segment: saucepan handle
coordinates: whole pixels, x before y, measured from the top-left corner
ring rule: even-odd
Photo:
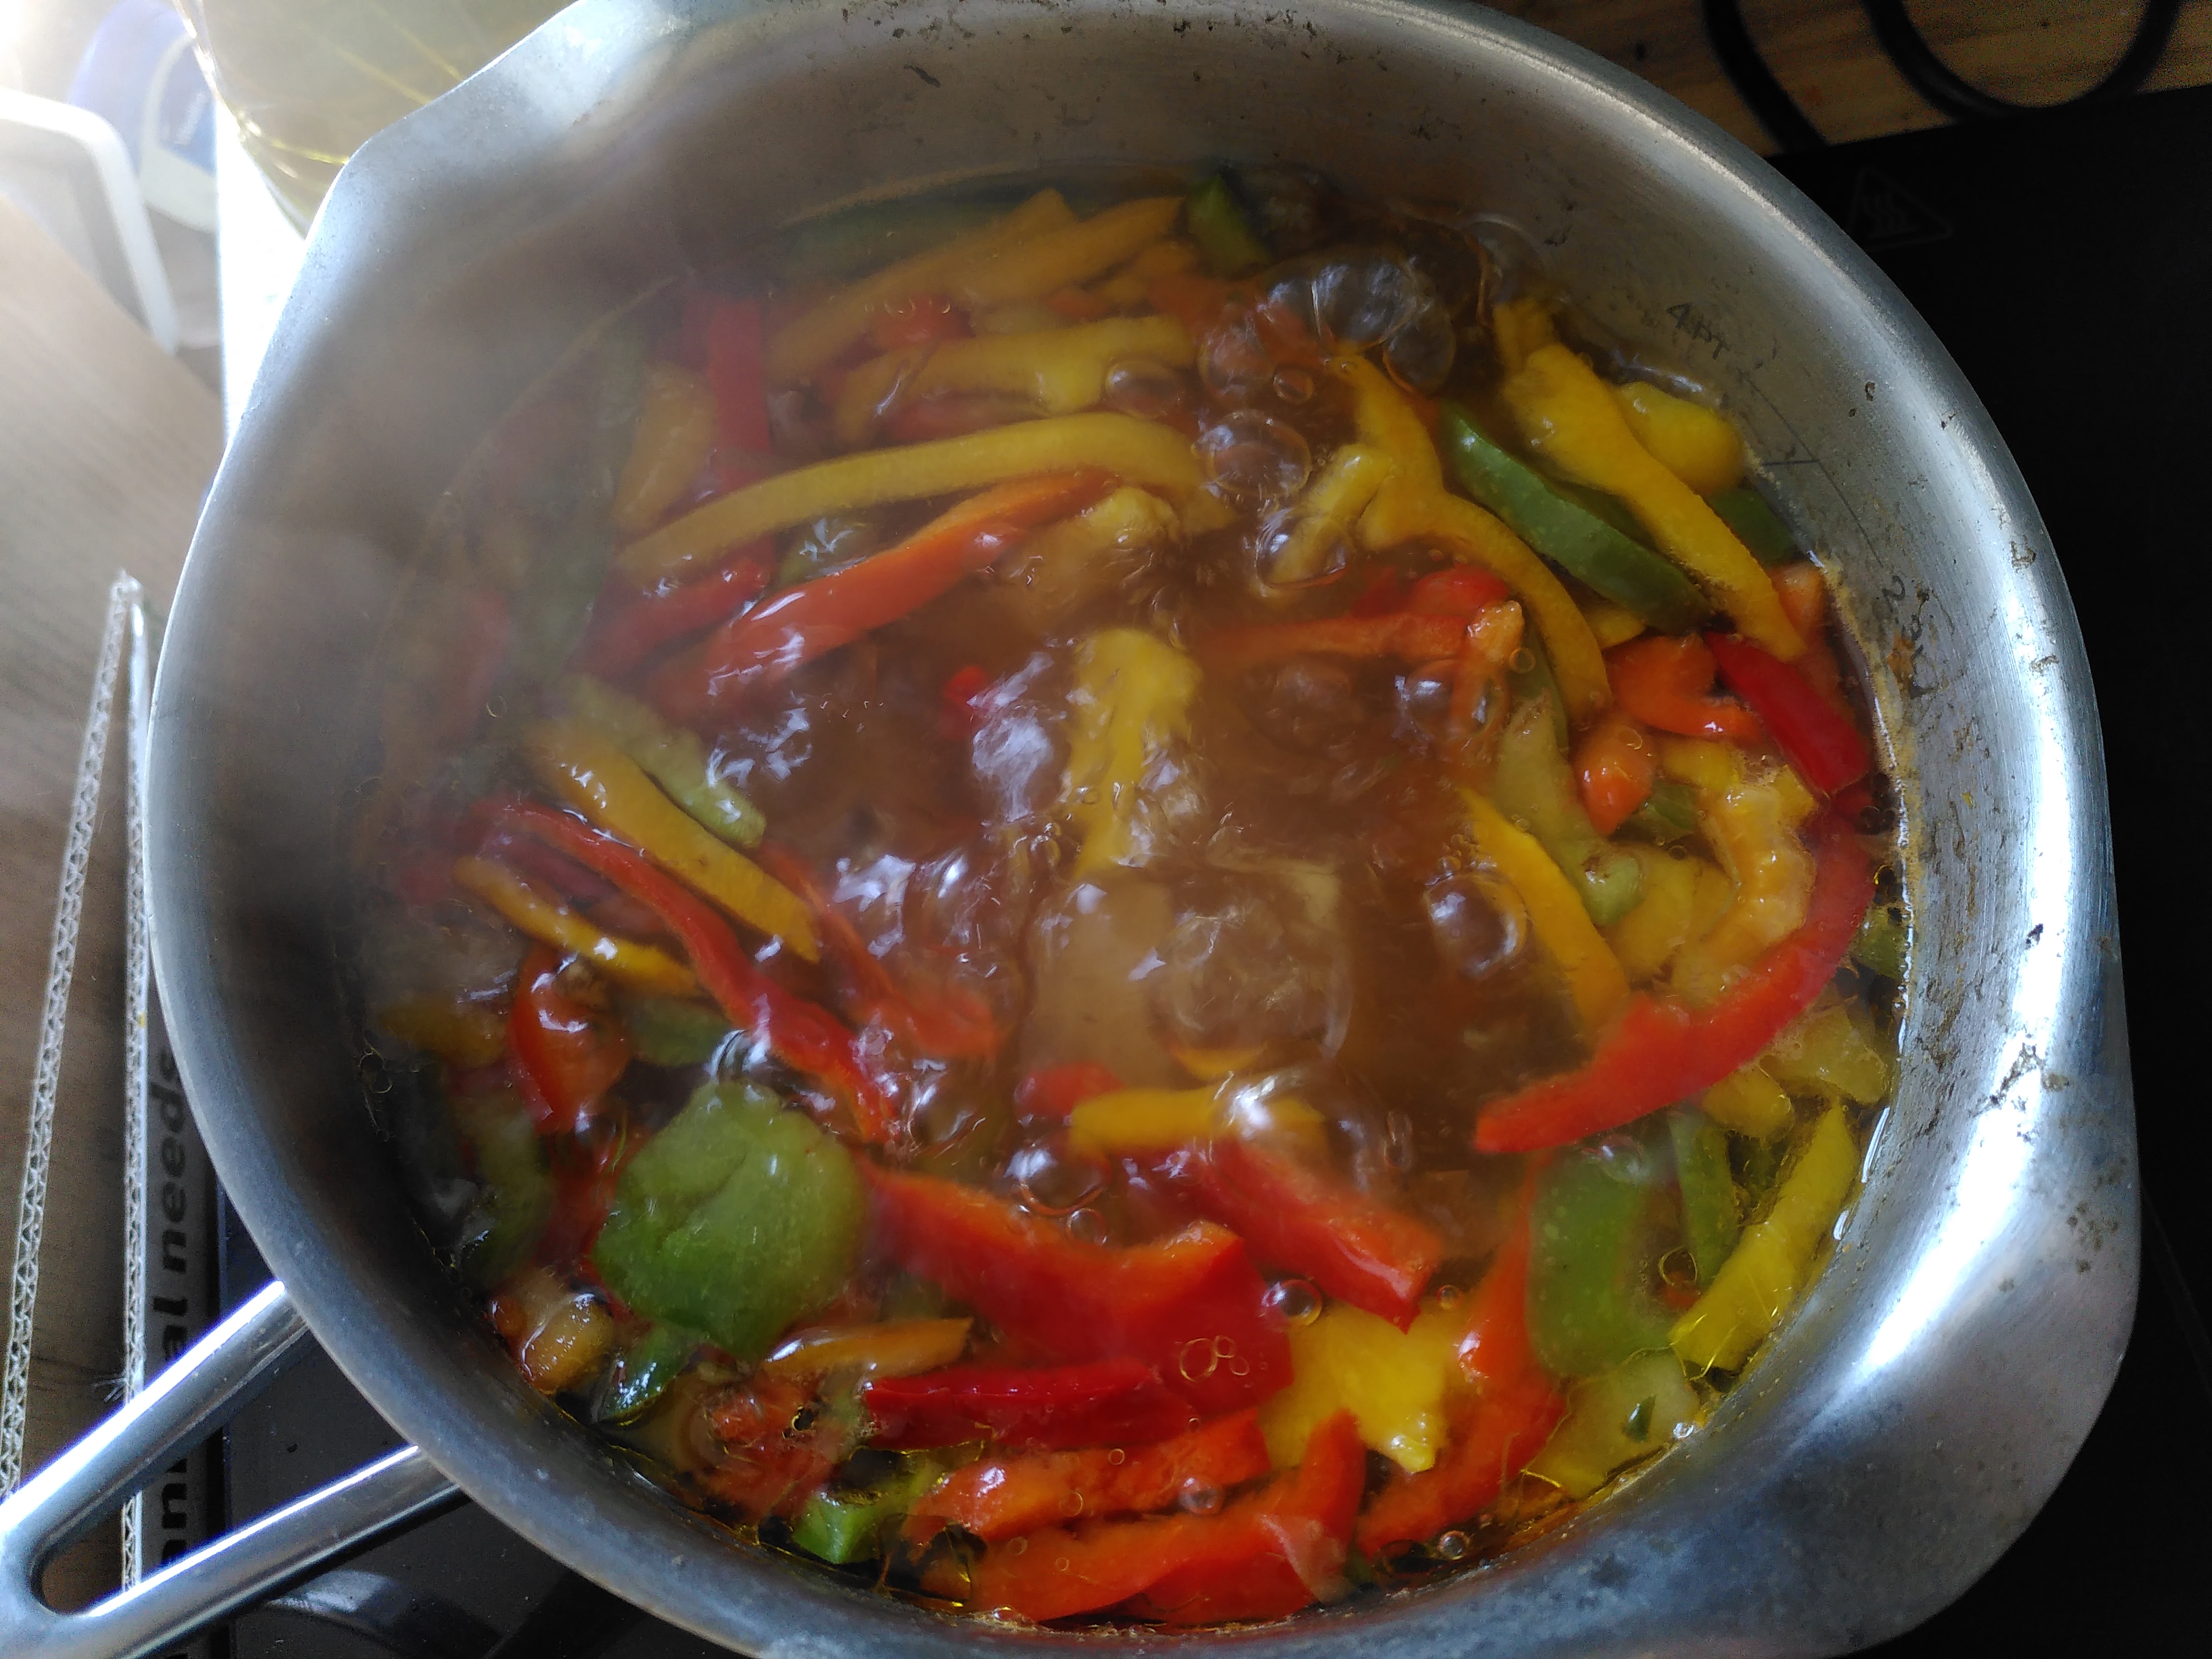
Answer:
[[[140,1393],[0,1504],[0,1655],[37,1654],[43,1659],[138,1659],[284,1587],[325,1560],[450,1502],[457,1489],[418,1449],[409,1446],[208,1543],[132,1587],[76,1613],[58,1613],[40,1596],[40,1577],[52,1556],[118,1506],[178,1455],[228,1419],[305,1348],[307,1331],[281,1284],[271,1284],[181,1356]]]

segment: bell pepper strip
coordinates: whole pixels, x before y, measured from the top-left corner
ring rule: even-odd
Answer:
[[[501,1059],[507,1049],[506,1021],[499,1009],[483,1004],[452,1001],[430,996],[412,996],[377,1009],[373,1018],[377,1028],[407,1045],[434,1055],[463,1071],[489,1066]]]
[[[1143,299],[1155,310],[1181,320],[1194,341],[1203,341],[1211,331],[1224,322],[1241,316],[1255,297],[1249,284],[1237,284],[1195,271],[1166,272],[1147,281]]]
[[[1790,1092],[1872,1105],[1887,1096],[1895,1080],[1893,1062],[1864,1036],[1847,1005],[1838,1004],[1814,1010],[1795,1022],[1771,1045],[1761,1063],[1764,1071]]]
[[[653,1325],[619,1348],[592,1402],[592,1420],[602,1424],[626,1424],[635,1420],[665,1397],[674,1379],[690,1364],[703,1340],[697,1334],[669,1325]]]
[[[1643,622],[1669,634],[1694,628],[1709,610],[1701,594],[1677,568],[1549,486],[1539,474],[1493,443],[1458,404],[1445,404],[1438,437],[1454,477],[1476,502],[1492,512],[1533,548],[1596,592],[1624,607]]]
[[[765,348],[762,308],[758,301],[715,297],[706,320],[706,377],[716,410],[716,439],[722,448],[763,456],[771,451],[772,441],[766,400]]]
[[[1623,828],[1660,847],[1670,846],[1698,832],[1695,793],[1681,782],[1662,776],[1654,784],[1650,797],[1625,821]]]
[[[785,387],[805,382],[869,333],[879,319],[917,296],[946,295],[963,269],[1020,241],[1074,223],[1074,216],[1057,191],[1047,189],[1002,216],[934,247],[896,262],[823,299],[777,331],[768,341],[764,358],[764,376],[770,387]]]
[[[1532,1369],[1511,1382],[1462,1404],[1444,1454],[1431,1469],[1397,1475],[1370,1498],[1354,1530],[1354,1546],[1370,1559],[1410,1544],[1427,1543],[1453,1527],[1472,1521],[1497,1501],[1507,1481],[1520,1474],[1543,1447],[1565,1411],[1565,1402],[1542,1371]]]
[[[539,839],[586,866],[653,911],[681,943],[701,983],[738,1030],[748,1032],[787,1066],[820,1085],[848,1108],[863,1139],[880,1142],[891,1133],[893,1103],[884,1085],[863,1066],[852,1034],[825,1010],[787,991],[765,976],[740,945],[731,927],[714,909],[633,848],[561,811],[532,802],[513,801],[500,807],[498,823]]]
[[[1713,1083],[1698,1098],[1701,1110],[1723,1128],[1756,1140],[1771,1141],[1788,1133],[1797,1120],[1788,1092],[1755,1061]]]
[[[853,1156],[840,1141],[769,1091],[746,1085],[708,1084],[623,1165],[610,1213],[592,1249],[592,1264],[608,1287],[644,1316],[702,1331],[734,1358],[758,1360],[794,1320],[826,1306],[845,1285],[866,1227],[866,1200]]]
[[[1646,984],[1661,978],[1684,945],[1699,935],[1701,916],[1707,922],[1725,909],[1733,899],[1733,887],[1718,870],[1704,860],[1647,846],[1627,848],[1638,860],[1643,874],[1642,894],[1637,907],[1606,932],[1607,941],[1632,984]]]
[[[1291,1384],[1262,1405],[1259,1421],[1276,1464],[1285,1468],[1301,1460],[1315,1430],[1340,1411],[1353,1413],[1363,1443],[1412,1472],[1430,1468],[1444,1443],[1448,1430],[1446,1401],[1458,1378],[1457,1349],[1463,1333],[1459,1310],[1431,1300],[1405,1330],[1349,1303],[1330,1302],[1316,1319],[1287,1333],[1292,1361]]]
[[[1595,1376],[1638,1352],[1664,1347],[1672,1316],[1650,1287],[1663,1236],[1654,1220],[1673,1208],[1664,1141],[1640,1131],[1632,1137],[1599,1147],[1572,1147],[1552,1160],[1539,1176],[1530,1212],[1531,1256],[1528,1272],[1528,1321],[1534,1352],[1544,1369],[1556,1376]],[[1672,1234],[1673,1217],[1666,1214],[1664,1233]]]
[[[911,1522],[956,1523],[989,1543],[1064,1523],[1075,1515],[1091,1520],[1174,1509],[1189,1493],[1226,1492],[1268,1473],[1272,1466],[1253,1411],[1249,1408],[1200,1425],[1184,1433],[1132,1450],[1103,1448],[988,1456],[948,1474],[912,1507]]]
[[[1684,736],[1712,738],[1741,743],[1758,741],[1761,726],[1753,712],[1734,698],[1713,694],[1717,664],[1708,645],[1694,636],[1649,635],[1607,653],[1606,662],[1615,696],[1624,712],[1647,726]]]
[[[861,1394],[873,1425],[873,1443],[899,1449],[918,1449],[985,1439],[1018,1449],[1052,1450],[1080,1446],[1152,1443],[1185,1432],[1197,1424],[1193,1407],[1164,1388],[1152,1366],[1125,1356],[1054,1367],[957,1366],[915,1376],[878,1376],[864,1384]]]
[[[1705,1294],[1675,1322],[1670,1339],[1673,1349],[1692,1375],[1738,1370],[1779,1322],[1802,1290],[1820,1240],[1830,1233],[1859,1170],[1860,1155],[1840,1103],[1825,1112],[1795,1164],[1784,1176],[1765,1217],[1749,1226]]]
[[[1259,1261],[1304,1276],[1330,1295],[1407,1330],[1419,1310],[1419,1299],[1446,1253],[1443,1240],[1423,1222],[1277,1152],[1231,1136],[1214,1139],[1204,1157],[1192,1161],[1185,1175],[1201,1212],[1243,1236]]]
[[[822,947],[813,918],[802,899],[723,842],[671,799],[617,743],[581,720],[538,722],[525,734],[525,746],[535,770],[551,790],[599,825],[630,842],[746,925],[780,941],[806,962],[818,961]]]
[[[1027,1073],[1016,1086],[1014,1098],[1018,1112],[1024,1121],[1063,1121],[1085,1100],[1121,1090],[1123,1086],[1119,1076],[1096,1061],[1080,1061],[1042,1068]]]
[[[518,971],[507,1029],[508,1045],[521,1089],[542,1133],[570,1133],[587,1124],[599,1100],[627,1068],[632,1051],[619,1025],[561,988],[561,959],[545,945],[532,945]]]
[[[594,679],[577,674],[561,683],[562,701],[574,715],[615,743],[697,822],[731,845],[748,849],[758,847],[766,825],[763,817],[749,799],[713,775],[703,744],[693,731],[668,726],[650,707]]]
[[[1698,495],[1709,497],[1735,488],[1742,478],[1746,460],[1742,440],[1731,422],[1716,410],[1668,392],[1649,382],[1632,382],[1610,387],[1632,433],[1644,449]]]
[[[1576,891],[1592,922],[1601,928],[1618,921],[1635,906],[1640,896],[1642,872],[1632,854],[1613,847],[1596,830],[1583,805],[1565,755],[1558,741],[1548,696],[1540,696],[1514,710],[1498,738],[1488,796],[1506,817],[1531,833]]]
[[[849,1565],[881,1557],[914,1503],[942,1476],[941,1462],[936,1458],[918,1455],[900,1460],[902,1466],[858,1491],[838,1483],[811,1493],[791,1527],[793,1546],[833,1565]]]
[[[872,1376],[905,1376],[939,1370],[954,1363],[964,1351],[974,1321],[965,1318],[912,1318],[799,1332],[784,1339],[759,1366],[763,1375],[805,1379],[842,1371],[861,1372]]]
[[[716,416],[714,396],[700,377],[674,365],[655,362],[644,369],[636,429],[616,488],[611,520],[617,532],[629,537],[651,528],[687,493],[714,447]]]
[[[1071,873],[1079,881],[1115,866],[1140,864],[1150,855],[1149,836],[1144,833],[1141,785],[1152,760],[1162,751],[1188,738],[1190,707],[1201,680],[1198,665],[1176,647],[1139,629],[1116,627],[1085,637],[1076,652],[1075,682],[1069,698],[1068,757],[1059,805],[1077,832],[1080,847]]]
[[[1345,384],[1351,394],[1358,441],[1388,456],[1395,468],[1360,516],[1356,533],[1362,548],[1377,553],[1413,541],[1428,541],[1462,561],[1486,567],[1502,579],[1525,606],[1550,653],[1576,720],[1592,718],[1610,699],[1601,655],[1580,610],[1547,565],[1503,522],[1473,502],[1445,494],[1442,464],[1423,421],[1410,400],[1382,371],[1360,356],[1328,358],[1324,370]]]
[[[1298,622],[1255,624],[1217,630],[1200,647],[1208,665],[1224,672],[1233,672],[1307,653],[1361,659],[1393,659],[1413,665],[1456,659],[1465,638],[1466,624],[1462,618],[1399,611],[1370,617],[1339,617]]]
[[[1593,1036],[1603,1030],[1629,997],[1628,985],[1620,965],[1590,918],[1581,895],[1534,836],[1515,826],[1488,799],[1469,789],[1460,791],[1480,851],[1520,896],[1537,939],[1559,972],[1585,1030]]]
[[[1137,1615],[1185,1622],[1285,1616],[1340,1586],[1344,1553],[1364,1478],[1363,1454],[1347,1419],[1316,1435],[1311,1462],[1209,1516],[1185,1513],[1042,1529],[1029,1535],[1026,1549],[993,1547],[977,1563],[969,1595],[973,1606],[1007,1608],[1040,1622],[1105,1609],[1158,1590],[1159,1600],[1130,1607]]]
[[[1534,1364],[1534,1349],[1528,1326],[1528,1290],[1531,1247],[1529,1216],[1534,1186],[1533,1172],[1524,1180],[1504,1234],[1483,1276],[1468,1297],[1455,1354],[1462,1377],[1478,1391],[1487,1395],[1504,1389],[1526,1374]]]
[[[1785,564],[1801,556],[1795,535],[1765,501],[1753,489],[1740,487],[1711,495],[1707,504],[1762,564],[1771,567]]]
[[[1571,1073],[1535,1083],[1483,1107],[1478,1117],[1474,1144],[1483,1153],[1524,1152],[1562,1145],[1621,1126],[1663,1106],[1694,1096],[1756,1060],[1834,977],[1873,896],[1868,858],[1846,825],[1826,815],[1813,829],[1816,872],[1803,926],[1764,954],[1710,1006],[1700,1009],[1638,994],[1586,1066]]]
[[[1487,610],[1510,602],[1510,591],[1502,580],[1486,569],[1468,566],[1458,566],[1429,573],[1413,581],[1406,592],[1402,609],[1413,614],[1467,618],[1471,621]]]
[[[1682,1204],[1684,1232],[1698,1287],[1707,1286],[1741,1237],[1741,1221],[1738,1196],[1730,1169],[1725,1130],[1709,1115],[1693,1109],[1677,1108],[1669,1113],[1668,1124]]]
[[[900,404],[943,396],[1000,395],[1022,400],[1031,415],[1069,415],[1096,407],[1104,394],[1109,372],[1119,363],[1138,360],[1186,369],[1196,360],[1190,335],[1173,317],[1156,315],[1139,318],[1111,318],[1036,332],[986,336],[907,348],[864,362],[847,375],[832,413],[838,442],[848,447],[863,444],[876,424]]]
[[[1848,717],[1822,696],[1792,667],[1748,641],[1715,633],[1705,639],[1723,684],[1747,703],[1791,764],[1815,789],[1830,795],[1865,776],[1872,764],[1867,744]]]
[[[1066,1116],[1069,1150],[1108,1158],[1157,1154],[1204,1144],[1222,1125],[1221,1104],[1217,1090],[1211,1085],[1182,1090],[1154,1087],[1121,1088],[1086,1097],[1070,1108]]]
[[[1382,451],[1358,443],[1341,445],[1310,483],[1297,501],[1291,525],[1281,544],[1275,548],[1266,574],[1269,584],[1290,590],[1329,574],[1331,551],[1340,541],[1351,538],[1358,520],[1392,474],[1393,463]]]
[[[784,678],[802,665],[917,609],[1002,556],[1036,525],[1079,511],[1108,493],[1112,483],[1108,474],[1094,469],[1020,479],[987,489],[945,512],[890,549],[781,592],[721,629],[706,642],[696,664],[688,659],[673,665],[654,683],[664,701],[685,690],[699,707]]]
[[[1144,489],[1123,486],[1074,517],[1040,527],[998,568],[1009,586],[1019,591],[1026,611],[1050,624],[1111,587],[1127,574],[1131,556],[1176,540],[1181,536],[1174,510],[1158,496]]]
[[[1194,1047],[1169,1041],[1163,1044],[1176,1064],[1187,1075],[1206,1083],[1217,1084],[1237,1072],[1249,1070],[1256,1066],[1266,1052],[1264,1045],[1208,1048]]]
[[[1733,621],[1739,630],[1786,661],[1803,648],[1760,566],[1707,504],[1638,442],[1612,391],[1582,358],[1559,343],[1539,345],[1500,389],[1531,452],[1575,483],[1610,493],[1625,501],[1666,556],[1680,567]]]
[[[1514,600],[1487,605],[1470,617],[1466,637],[1455,672],[1443,750],[1448,767],[1459,781],[1480,788],[1492,780],[1498,756],[1499,738],[1512,714],[1509,690],[1514,679],[1513,661],[1524,652],[1525,621],[1521,605]],[[1438,575],[1478,574],[1489,575],[1462,568]],[[1557,711],[1556,691],[1550,694],[1549,708]]]
[[[1902,907],[1897,905],[1880,906],[1870,911],[1851,949],[1852,958],[1869,972],[1893,981],[1902,981],[1905,971],[1910,939],[1909,927]]]
[[[533,1115],[507,1081],[510,1068],[502,1066],[500,1088],[475,1096],[449,1088],[454,1126],[464,1138],[478,1194],[462,1218],[451,1247],[455,1264],[472,1287],[487,1291],[506,1280],[534,1251],[547,1226],[554,1205],[554,1184]]]
[[[830,962],[848,993],[848,1013],[858,1025],[879,1025],[922,1053],[939,1059],[983,1058],[995,1054],[1005,1041],[985,1005],[974,994],[956,989],[927,994],[902,987],[845,915],[833,906],[806,865],[789,850],[769,843],[759,849],[760,861],[775,878],[800,896],[817,921]]]
[[[750,1522],[775,1516],[796,1518],[852,1449],[853,1429],[848,1419],[830,1412],[805,1413],[811,1401],[805,1389],[786,1380],[763,1378],[721,1397],[707,1413],[708,1427],[726,1450],[720,1462],[693,1476],[704,1497]]]
[[[1672,985],[1677,994],[1694,1003],[1707,1001],[1721,991],[1738,969],[1795,931],[1802,922],[1814,879],[1814,863],[1794,828],[1811,809],[1811,800],[1789,769],[1778,769],[1765,779],[1747,775],[1741,754],[1730,746],[1670,737],[1661,744],[1661,767],[1671,776],[1695,786],[1700,830],[1734,881],[1734,894],[1727,908],[1684,946],[1674,963]]]
[[[1253,229],[1225,177],[1216,173],[1191,191],[1185,205],[1185,221],[1191,240],[1196,244],[1207,269],[1218,276],[1232,278],[1245,275],[1271,263],[1270,251]]]
[[[1172,1626],[1188,1626],[1284,1619],[1316,1601],[1335,1601],[1351,1589],[1344,1571],[1365,1477],[1364,1457],[1352,1426],[1340,1415],[1317,1428],[1295,1474],[1235,1504],[1215,1520],[1228,1523],[1201,1531],[1193,1547],[1129,1606],[1131,1613]]]
[[[684,584],[665,584],[649,594],[635,594],[611,605],[604,596],[571,665],[577,672],[605,681],[623,678],[662,647],[706,631],[758,596],[767,585],[774,563],[772,546],[764,538],[742,549],[708,574]]]
[[[1601,718],[1577,741],[1573,756],[1574,770],[1583,804],[1597,836],[1612,836],[1650,796],[1656,779],[1656,758],[1654,744],[1635,720],[1626,714],[1616,711]]]
[[[510,1277],[491,1297],[488,1311],[495,1329],[507,1343],[518,1364],[535,1389],[549,1396],[565,1392],[586,1380],[615,1343],[616,1323],[599,1301],[585,1291],[573,1290],[544,1267],[532,1266]]]
[[[479,857],[464,855],[452,866],[454,884],[486,903],[526,936],[585,962],[611,978],[642,991],[681,997],[696,991],[697,981],[684,964],[653,945],[616,938],[601,931],[558,898],[544,892],[501,864]]]
[[[1589,1497],[1620,1469],[1668,1449],[1702,1421],[1703,1412],[1679,1361],[1670,1351],[1640,1355],[1605,1374],[1585,1380],[1570,1391],[1567,1414],[1526,1472],[1561,1489],[1571,1499]]]
[[[1015,1340],[1046,1357],[1063,1363],[1131,1357],[1153,1368],[1167,1388],[1206,1415],[1234,1410],[1264,1400],[1290,1379],[1289,1344],[1263,1310],[1265,1288],[1242,1241],[1221,1228],[1203,1223],[1157,1243],[1122,1249],[1091,1244],[983,1192],[943,1178],[870,1169],[876,1239],[886,1257],[967,1304]]]
[[[718,1007],[696,1000],[647,995],[626,1000],[623,1016],[637,1059],[670,1068],[707,1065],[733,1033],[728,1019]]]
[[[1492,324],[1493,344],[1500,368],[1508,375],[1518,371],[1530,353],[1540,346],[1555,343],[1558,337],[1548,303],[1533,296],[1504,302],[1493,307]]]
[[[1640,617],[1611,601],[1593,598],[1582,603],[1583,612],[1601,650],[1608,651],[1647,632],[1649,627]]]
[[[538,1259],[562,1270],[588,1258],[611,1208],[625,1160],[635,1145],[624,1125],[617,1124],[612,1133],[555,1142],[551,1163],[551,1206],[537,1246]]]
[[[1181,215],[1183,204],[1181,198],[1146,198],[1122,203],[1073,224],[1002,246],[952,274],[944,290],[971,313],[1019,301],[1039,300],[1061,288],[1084,283],[1118,265],[1165,234]]]

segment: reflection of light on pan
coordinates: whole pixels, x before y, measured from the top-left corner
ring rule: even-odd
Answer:
[[[2000,1246],[2004,1232],[2021,1219],[2018,1189],[2031,1162],[2036,1134],[2043,1126],[2045,1059],[2030,1039],[2021,1036],[2005,1052],[1997,1090],[1977,1113],[1957,1171],[1954,1195],[1938,1228],[1871,1341],[1863,1363],[1869,1371],[1882,1369],[1911,1351],[1925,1329],[1950,1307],[1967,1278]],[[2027,821],[2027,890],[2060,905],[2077,878],[2077,859],[2085,852],[2074,836],[2075,805],[2070,784],[2079,757],[2066,753],[2057,687],[2045,675],[2034,675],[2018,688],[2025,701],[2039,708],[2033,760],[2014,775],[2034,793]],[[2015,1033],[2057,1030],[2064,965],[2075,925],[2071,911],[2061,907],[2044,913],[2040,938],[2017,956],[2007,1024]],[[2006,629],[2015,641],[2049,637],[2046,619],[2029,614],[2018,591],[2006,588]]]

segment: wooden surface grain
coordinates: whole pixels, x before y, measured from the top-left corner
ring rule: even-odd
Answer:
[[[2042,104],[2075,95],[2100,80],[2124,50],[2141,13],[2137,0],[1914,0],[1909,11],[1922,33],[1954,71],[1990,94],[2016,102]],[[1772,70],[1825,137],[1836,143],[1945,124],[1947,118],[1919,98],[1885,56],[1857,0],[1742,0],[1744,21]],[[1775,147],[1732,88],[1708,43],[1697,0],[1499,0],[1498,9],[1568,38],[1643,76],[1765,154]],[[2212,3],[2189,0],[2148,90],[2212,82]]]
[[[219,407],[207,387],[156,346],[35,224],[0,198],[0,1253],[12,1241],[45,978],[70,802],[110,584],[127,567],[166,605],[223,441]],[[86,898],[58,1107],[34,1342],[26,1473],[31,1472],[108,1408],[121,1368],[123,850],[119,704]],[[63,1558],[46,1576],[50,1595],[78,1601],[115,1579],[116,1534],[106,1527]]]

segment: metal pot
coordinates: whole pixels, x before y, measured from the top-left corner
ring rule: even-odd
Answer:
[[[191,549],[155,696],[150,864],[160,982],[191,1095],[222,1179],[284,1287],[10,1502],[0,1540],[6,1651],[137,1653],[446,1495],[445,1476],[533,1543],[658,1616],[755,1654],[1060,1649],[1066,1638],[950,1622],[745,1547],[675,1503],[527,1388],[425,1245],[364,1092],[332,964],[342,806],[380,635],[432,504],[477,438],[581,325],[658,276],[823,204],[1027,169],[1234,159],[1317,166],[1356,191],[1479,204],[1528,228],[1577,300],[1633,348],[1691,368],[1721,393],[1834,567],[1912,824],[1909,884],[1917,924],[1900,1091],[1878,1130],[1832,1266],[1711,1425],[1602,1506],[1486,1571],[1223,1640],[1274,1654],[1819,1654],[1866,1644],[1911,1626],[1956,1595],[2021,1531],[2057,1482],[2099,1410],[2130,1329],[2137,1274],[2136,1171],[2100,741],[2088,674],[2063,580],[2027,491],[1971,389],[1895,289],[1803,198],[1741,146],[1623,72],[1509,19],[1416,0],[1325,0],[1293,12],[1232,0],[588,0],[361,153],[332,193]],[[37,1555],[118,1496],[297,1334],[287,1297],[352,1381],[416,1448],[83,1616],[53,1615],[25,1589]],[[1171,1645],[1142,1633],[1097,1639],[1136,1651]]]

